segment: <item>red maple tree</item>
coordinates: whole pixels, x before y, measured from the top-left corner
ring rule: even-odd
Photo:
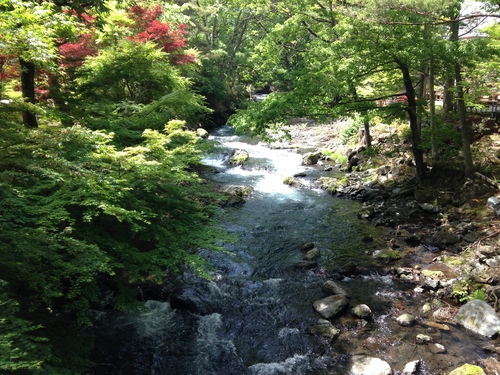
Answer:
[[[135,5],[129,9],[129,16],[134,22],[132,29],[135,34],[129,39],[138,43],[149,41],[153,42],[157,45],[165,52],[171,54],[171,61],[175,64],[182,65],[196,62],[196,57],[192,54],[185,54],[180,51],[187,46],[188,42],[186,38],[188,25],[186,24],[179,24],[174,28],[171,23],[160,21],[159,18],[163,13],[163,9],[159,4],[149,9],[145,8],[139,5]]]

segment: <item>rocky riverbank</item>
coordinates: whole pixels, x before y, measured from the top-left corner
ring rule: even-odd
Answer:
[[[312,176],[302,173],[287,177],[283,183],[305,187],[316,186],[329,191],[336,196],[364,202],[358,217],[368,220],[385,231],[385,246],[377,250],[367,251],[366,255],[374,258],[379,267],[377,271],[407,283],[409,293],[414,293],[427,302],[417,308],[400,304],[394,313],[398,321],[408,310],[412,310],[411,323],[401,326],[411,326],[418,321],[421,333],[416,334],[415,345],[425,345],[431,354],[445,356],[446,350],[429,332],[439,333],[458,323],[470,330],[492,338],[485,345],[486,356],[475,363],[481,367],[458,370],[453,374],[500,373],[498,332],[500,319],[494,309],[500,308],[500,223],[494,212],[487,207],[488,198],[499,192],[483,180],[465,180],[452,171],[442,168],[429,169],[427,179],[418,186],[413,175],[411,155],[407,150],[385,153],[385,157],[379,156],[383,149],[390,147],[387,133],[378,133],[373,142],[380,154],[375,155],[365,152],[361,145],[346,147],[340,143],[338,125],[296,121],[289,128],[291,140],[274,143],[271,147],[291,147],[304,154],[303,164],[314,165],[319,174]],[[322,318],[310,331],[330,336],[342,336],[329,321],[349,306],[348,300],[344,295],[331,293],[325,299],[315,303],[315,307]],[[378,374],[393,373],[379,359],[361,355],[354,365],[356,374]],[[410,360],[401,374],[418,374],[416,362]],[[478,327],[488,319],[493,323],[485,330]],[[463,317],[468,310],[476,311],[468,318]],[[348,270],[352,273],[361,273],[367,270]],[[363,326],[370,320],[361,318]],[[332,154],[346,157],[333,159]],[[472,305],[476,306],[470,310],[463,307]],[[428,357],[420,351],[421,358]],[[471,325],[477,319],[482,322]],[[478,303],[482,309],[477,313]],[[328,311],[328,318],[322,313]]]

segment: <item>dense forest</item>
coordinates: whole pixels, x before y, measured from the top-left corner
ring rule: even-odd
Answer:
[[[352,118],[346,134],[365,130],[366,147],[370,149],[370,126],[382,121],[403,129],[411,146],[416,183],[425,182],[428,165],[453,164],[458,176],[469,177],[477,172],[494,179],[481,164],[471,138],[473,131],[468,110],[495,112],[500,96],[500,28],[496,23],[500,13],[499,1],[488,2],[411,0],[294,1],[182,0],[163,2],[40,0],[0,0],[0,370],[11,373],[79,373],[92,366],[87,357],[93,340],[86,332],[92,322],[87,312],[107,295],[109,309],[136,309],[135,285],[162,283],[165,278],[189,268],[208,278],[210,269],[197,250],[222,251],[221,243],[231,240],[217,225],[219,195],[201,176],[203,151],[209,146],[198,131],[229,123],[239,131],[270,138],[285,132],[289,118],[331,119]],[[254,100],[254,94],[266,94],[266,100]]]

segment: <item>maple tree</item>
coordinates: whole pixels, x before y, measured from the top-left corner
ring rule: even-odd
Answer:
[[[156,5],[149,9],[136,4],[129,9],[129,16],[135,22],[131,27],[135,34],[128,39],[139,43],[149,41],[154,43],[161,48],[162,51],[167,53],[172,54],[171,60],[173,63],[181,65],[196,62],[196,57],[192,54],[179,52],[189,43],[186,38],[188,33],[188,24],[179,24],[174,28],[172,24],[168,22],[164,22],[159,19],[163,13],[163,9],[160,5]]]

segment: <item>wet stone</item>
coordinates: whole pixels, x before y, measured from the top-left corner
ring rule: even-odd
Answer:
[[[412,375],[417,374],[418,371],[420,366],[420,360],[414,360],[414,361],[407,363],[404,368],[402,372],[402,375]]]
[[[416,320],[417,319],[413,316],[409,314],[403,314],[396,319],[398,323],[402,326],[410,326],[414,324]]]
[[[300,250],[305,252],[314,248],[314,243],[310,242],[306,242],[308,243],[305,243],[300,246]]]
[[[434,354],[444,354],[446,353],[446,349],[443,345],[436,343],[430,343],[428,346],[429,351]]]
[[[351,313],[355,316],[361,319],[367,320],[371,320],[373,315],[373,314],[370,308],[365,304],[361,304],[356,306],[351,309]]]
[[[303,258],[305,260],[314,260],[319,258],[321,254],[319,249],[315,248],[312,249],[307,251]]]
[[[335,282],[331,280],[328,280],[323,284],[322,289],[325,294],[330,295],[341,295],[346,297],[350,297],[350,293],[343,287],[338,283]]]
[[[424,334],[418,334],[416,337],[416,343],[420,345],[425,344],[432,342],[432,337]]]
[[[322,336],[327,338],[332,339],[336,338],[340,333],[340,331],[336,328],[335,328],[331,322],[325,319],[319,319],[316,323],[310,326],[309,326],[307,330],[309,334]]]
[[[348,300],[345,296],[339,295],[333,295],[335,296],[330,296],[314,302],[313,306],[316,312],[326,319],[329,319],[333,317],[346,307],[348,304]]]
[[[295,268],[298,269],[308,269],[317,267],[318,263],[316,261],[312,260],[305,260],[296,264],[295,263]]]
[[[350,375],[390,375],[393,373],[391,368],[389,364],[385,361],[379,358],[371,357],[361,354],[358,355],[354,355],[351,359],[352,365],[350,372]]]

